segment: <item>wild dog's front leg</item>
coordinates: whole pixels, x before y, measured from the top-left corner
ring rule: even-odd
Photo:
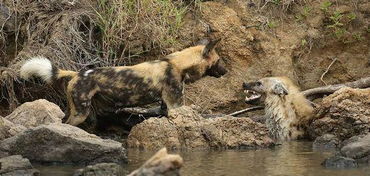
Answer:
[[[67,121],[66,122],[66,123],[71,125],[76,126],[85,121],[89,114],[90,110],[90,101],[85,101],[78,98],[80,97],[73,96],[71,95],[72,93],[67,96],[68,100],[69,116]]]
[[[90,105],[91,107],[91,99],[95,94],[98,90],[98,88],[97,87],[93,87],[89,89],[75,89],[69,92],[68,95],[68,101],[70,110],[70,114],[68,120],[65,122],[71,125],[76,126],[80,124],[85,121],[89,114],[91,110]]]

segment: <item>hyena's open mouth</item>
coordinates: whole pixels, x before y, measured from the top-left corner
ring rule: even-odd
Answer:
[[[262,95],[252,90],[244,90],[245,95],[246,95],[245,99],[245,103],[252,104],[256,104],[254,103],[258,102]]]

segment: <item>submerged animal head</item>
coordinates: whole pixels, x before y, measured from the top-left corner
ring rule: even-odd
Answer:
[[[201,40],[197,46],[190,47],[178,52],[172,53],[167,57],[182,71],[182,76],[186,82],[193,82],[205,76],[220,77],[227,73],[224,62],[223,61],[216,51],[215,48],[220,39],[211,41],[207,40]]]

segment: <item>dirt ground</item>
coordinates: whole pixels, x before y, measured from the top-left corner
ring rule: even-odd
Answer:
[[[303,90],[315,87],[354,80],[362,77],[369,76],[370,66],[369,33],[369,2],[361,1],[354,3],[347,1],[338,1],[330,6],[326,13],[321,9],[325,1],[314,1],[301,4],[293,4],[290,8],[285,10],[281,7],[268,4],[262,10],[255,3],[239,0],[232,0],[228,1],[216,1],[203,3],[201,11],[202,16],[200,21],[207,24],[214,31],[210,35],[216,37],[222,37],[223,39],[219,48],[221,54],[226,60],[231,72],[220,79],[208,78],[188,86],[188,103],[199,104],[206,109],[224,112],[230,112],[245,106],[242,101],[241,82],[249,80],[253,80],[268,76],[287,76],[294,80]],[[340,37],[332,36],[334,32],[328,26],[333,23],[330,19],[336,11],[342,12],[343,27],[347,31]],[[350,14],[357,18],[349,22],[344,18]],[[321,77],[333,61],[334,62],[321,81]],[[195,27],[191,23],[190,29]],[[260,27],[250,27],[257,25]]]
[[[228,113],[247,107],[243,101],[242,82],[268,76],[287,76],[292,79],[303,89],[354,80],[362,77],[369,76],[370,70],[370,19],[370,2],[363,0],[354,1],[342,0],[331,1],[323,0],[310,1],[296,0],[267,1],[257,0],[217,0],[213,1],[199,2],[197,10],[189,11],[185,16],[184,23],[179,32],[178,45],[143,54],[141,58],[129,64],[161,57],[169,52],[190,46],[203,37],[222,38],[217,50],[228,66],[229,72],[221,78],[207,77],[185,87],[185,104],[195,104],[202,108],[203,113],[215,112]],[[64,1],[54,6],[43,5],[47,12],[30,10],[23,14],[7,18],[13,9],[6,9],[6,5],[11,6],[11,1],[5,0],[0,7],[0,22],[3,26],[0,37],[0,70],[2,74],[1,85],[2,98],[0,102],[2,115],[10,114],[7,110],[12,109],[7,100],[11,97],[13,89],[17,101],[11,105],[16,106],[23,102],[44,97],[64,107],[59,95],[44,86],[40,86],[36,89],[27,89],[17,90],[25,84],[16,81],[15,85],[8,85],[4,78],[6,68],[10,68],[6,74],[16,72],[19,65],[26,58],[36,54],[44,54],[54,60],[60,60],[59,67],[77,70],[86,69],[88,65],[98,58],[97,48],[101,45],[93,41],[100,37],[87,31],[94,31],[94,17],[89,6],[84,5],[84,1],[76,1],[76,5]],[[30,14],[35,15],[34,19],[20,26],[18,32],[13,18],[24,18]],[[77,44],[72,51],[67,50],[68,41],[72,44]],[[62,60],[67,57],[74,59],[67,62]],[[49,20],[47,24],[39,24],[45,19]],[[73,32],[78,32],[81,39],[75,36]],[[75,64],[79,61],[85,64]]]

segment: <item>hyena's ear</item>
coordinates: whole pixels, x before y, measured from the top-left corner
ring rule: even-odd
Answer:
[[[284,96],[282,95],[288,95],[288,91],[286,87],[282,84],[280,83],[278,83],[274,85],[273,90],[272,90],[274,94],[280,95]]]
[[[204,49],[202,54],[203,56],[203,58],[208,58],[210,53],[212,50],[213,49],[214,49],[216,45],[221,39],[216,39],[218,40],[211,41],[206,45]]]

